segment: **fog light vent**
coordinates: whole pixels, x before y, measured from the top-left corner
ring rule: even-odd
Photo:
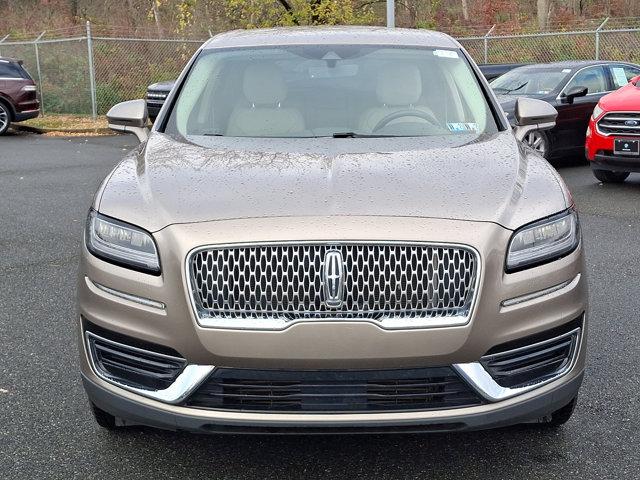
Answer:
[[[96,335],[90,332],[86,332],[86,339],[92,362],[97,374],[105,379],[131,387],[149,390],[163,390],[171,385],[186,365],[185,359],[146,350],[110,340]]]
[[[577,328],[561,335],[514,349],[488,355],[481,358],[480,362],[487,371],[500,386],[509,388],[522,387],[542,382],[558,376],[570,369],[576,354],[580,338],[581,328]]]

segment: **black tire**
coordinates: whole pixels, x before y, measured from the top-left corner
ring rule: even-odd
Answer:
[[[543,423],[543,426],[550,428],[557,428],[567,423],[573,414],[577,403],[577,395],[566,405],[552,413],[549,420]]]
[[[91,403],[92,410],[95,420],[99,426],[108,430],[114,430],[117,428],[114,416],[99,408],[95,404]]]
[[[611,171],[594,169],[593,172],[594,176],[600,181],[604,183],[620,183],[624,182],[629,175],[629,172]]]
[[[12,120],[12,116],[11,109],[2,101],[0,101],[0,135],[5,134],[9,128],[10,124]]]
[[[548,134],[544,131],[534,130],[526,135],[523,141],[527,145],[540,154],[544,158],[548,160],[551,158],[552,150],[552,146],[550,138]]]

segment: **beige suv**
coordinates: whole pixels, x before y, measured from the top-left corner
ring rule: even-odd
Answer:
[[[556,113],[548,104],[525,98],[516,107],[516,126],[513,131],[474,62],[455,40],[442,33],[371,28],[331,28],[233,32],[216,36],[201,47],[182,73],[149,133],[144,100],[116,105],[107,115],[112,128],[136,134],[144,143],[125,157],[103,182],[90,209],[82,251],[78,290],[81,375],[97,421],[103,428],[136,425],[203,432],[292,432],[296,433],[466,430],[537,421],[556,426],[568,421],[575,404],[585,365],[587,290],[578,217],[565,183],[547,162],[518,140],[533,130],[553,127]]]

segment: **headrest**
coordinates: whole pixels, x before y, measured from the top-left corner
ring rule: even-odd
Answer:
[[[379,102],[389,106],[407,106],[415,103],[420,99],[422,92],[422,80],[420,72],[416,66],[408,64],[388,64],[378,75],[377,89],[376,91]]]
[[[276,66],[270,63],[258,63],[247,66],[244,71],[243,88],[244,94],[248,101],[255,105],[263,105],[276,106],[286,98],[287,89],[280,69]]]

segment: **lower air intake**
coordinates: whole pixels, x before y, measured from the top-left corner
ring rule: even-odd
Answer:
[[[422,410],[448,409],[482,404],[482,399],[449,367],[391,370],[255,370],[220,368],[215,370],[206,382],[185,402],[185,406],[203,408],[252,411],[329,412]]]

